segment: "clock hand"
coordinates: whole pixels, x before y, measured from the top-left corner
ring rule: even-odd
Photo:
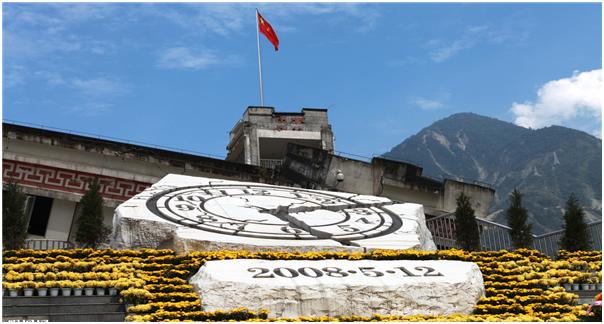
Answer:
[[[352,246],[359,246],[358,244],[353,242],[349,240],[336,238],[332,233],[321,231],[290,215],[292,213],[302,212],[300,211],[296,211],[300,208],[290,208],[291,205],[281,205],[276,207],[278,208],[268,210],[268,208],[266,212],[271,214],[284,222],[288,223],[288,226],[305,231],[316,237],[320,239],[330,239],[339,243],[343,245]],[[316,210],[319,208],[312,208],[312,210]]]
[[[249,206],[258,209],[262,213],[266,213],[274,215],[279,211],[279,208],[288,207],[289,213],[295,213],[310,212],[318,210],[327,210],[335,212],[347,209],[355,208],[359,208],[380,207],[393,204],[392,202],[381,202],[379,203],[360,203],[341,205],[334,206],[334,205],[303,206],[293,207],[290,206],[294,204],[287,206],[278,206],[272,209],[259,207],[255,206]]]

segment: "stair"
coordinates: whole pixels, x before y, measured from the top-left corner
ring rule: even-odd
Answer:
[[[4,296],[2,299],[2,321],[19,320],[40,320],[54,322],[120,322],[124,321],[125,315],[125,308],[124,304],[120,303],[118,296],[55,296],[51,297],[47,296],[43,297],[38,296],[30,297],[8,297]]]
[[[570,291],[566,291],[575,294],[579,296],[578,304],[593,304],[595,300],[595,296],[602,291],[599,290],[574,290]]]

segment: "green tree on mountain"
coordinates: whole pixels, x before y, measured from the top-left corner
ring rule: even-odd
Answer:
[[[510,197],[510,205],[506,212],[508,226],[511,227],[510,234],[511,239],[514,249],[525,248],[532,248],[532,224],[527,224],[528,214],[526,208],[523,207],[522,202],[522,194],[515,188]]]
[[[560,243],[562,249],[569,251],[589,250],[591,245],[588,235],[587,226],[584,220],[584,212],[577,199],[572,193],[566,203],[566,209],[563,216],[564,220],[564,233]]]
[[[458,197],[456,201],[457,205],[455,213],[456,237],[456,241],[462,249],[469,251],[476,251],[480,249],[480,239],[477,221],[476,220],[475,213],[471,205],[470,198],[462,192]]]

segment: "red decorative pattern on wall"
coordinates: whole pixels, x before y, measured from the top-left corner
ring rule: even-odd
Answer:
[[[152,184],[125,179],[59,168],[43,165],[11,160],[3,159],[3,175],[2,182],[6,183],[12,180],[23,186],[33,187],[43,189],[73,193],[84,194],[88,188],[88,181],[94,178],[97,178],[101,187],[100,191],[103,197],[111,199],[125,201],[147,188]]]

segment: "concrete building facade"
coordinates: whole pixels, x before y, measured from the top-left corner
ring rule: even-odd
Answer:
[[[250,106],[245,111],[241,120],[237,122],[230,133],[230,141],[227,147],[228,153],[226,160],[252,165],[258,165],[271,168],[281,165],[285,157],[288,143],[300,144],[333,152],[334,148],[334,137],[328,119],[326,109],[303,108],[300,113],[292,112],[275,112],[274,107],[260,107]]]
[[[439,180],[423,176],[421,167],[409,163],[391,160],[375,156],[369,163],[332,154],[326,150],[294,144],[290,144],[283,164],[280,169],[280,174],[306,187],[319,189],[334,190],[387,197],[395,201],[418,203],[424,205],[426,212],[429,216],[436,216],[444,213],[453,212],[456,208],[456,199],[462,191],[470,197],[477,216],[483,217],[487,215],[495,193],[494,189],[478,184],[468,183],[452,179]],[[339,172],[344,178],[341,182],[336,178]]]
[[[169,173],[257,182],[267,182],[280,185],[295,185],[286,179],[279,180],[272,170],[264,168],[195,155],[96,138],[12,124],[3,123],[2,183],[17,182],[27,196],[26,213],[29,220],[28,230],[30,239],[42,239],[64,241],[71,240],[75,234],[78,203],[87,189],[89,180],[95,178],[99,180],[104,203],[104,221],[106,226],[111,226],[115,207],[159,180]]]

